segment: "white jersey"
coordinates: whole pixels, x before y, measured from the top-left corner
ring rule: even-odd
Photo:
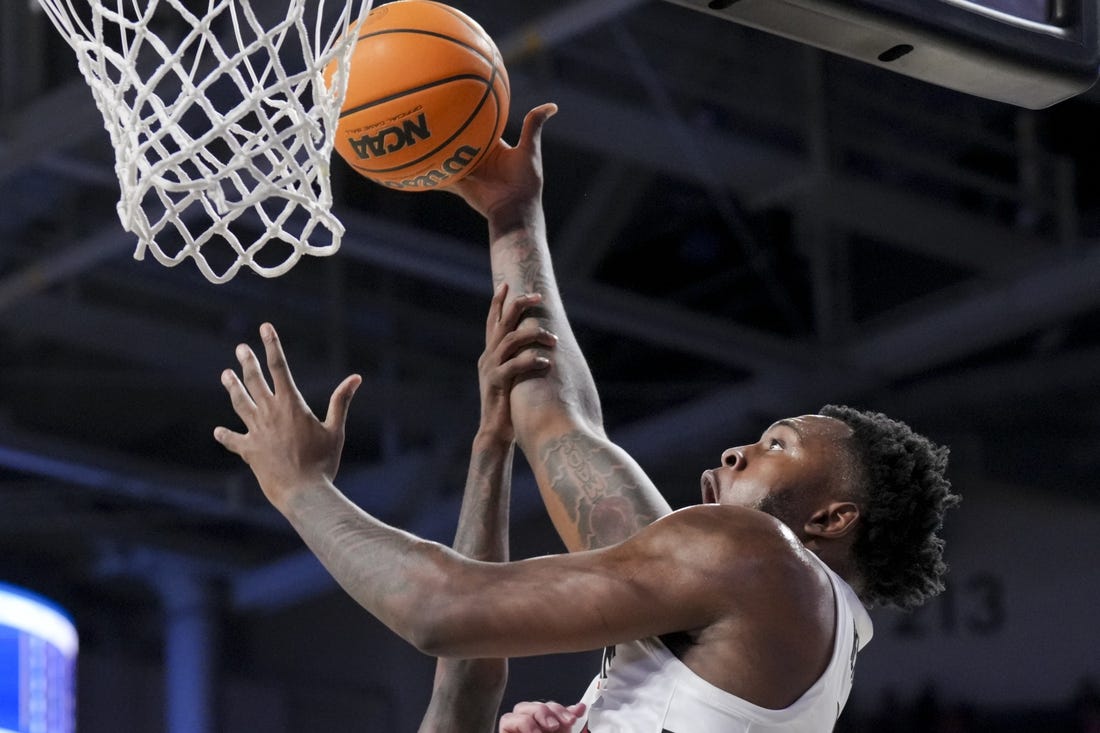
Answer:
[[[846,582],[822,563],[833,586],[837,612],[833,652],[825,672],[799,699],[787,708],[775,710],[758,706],[716,687],[696,675],[657,639],[653,638],[617,645],[610,661],[592,683],[582,700],[589,706],[586,720],[577,721],[572,733],[829,733],[847,701],[852,684],[856,654],[872,637],[871,620],[854,592]]]

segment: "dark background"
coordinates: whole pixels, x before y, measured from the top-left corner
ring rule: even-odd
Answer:
[[[561,106],[544,135],[547,219],[559,279],[576,330],[600,387],[609,433],[637,457],[677,507],[698,500],[698,474],[728,446],[752,440],[771,420],[838,401],[886,411],[953,448],[952,480],[964,495],[1004,497],[997,567],[974,566],[1012,588],[1019,551],[1041,573],[1075,565],[1028,549],[1032,536],[1057,537],[1068,519],[1099,529],[1095,476],[1100,468],[1100,201],[1096,91],[1036,112],[952,92],[664,2],[467,1],[456,5],[481,22],[505,52],[512,83],[511,141],[525,110],[546,100]],[[341,486],[391,524],[449,543],[478,408],[475,370],[491,288],[483,222],[452,195],[389,192],[333,162],[336,211],[349,230],[338,255],[304,259],[286,276],[268,281],[245,271],[226,285],[211,285],[187,262],[172,268],[130,258],[135,240],[119,226],[112,148],[72,53],[31,4],[10,0],[0,5],[0,579],[45,594],[69,610],[81,634],[80,731],[163,730],[167,644],[181,619],[200,619],[214,731],[412,730],[426,701],[433,662],[403,644],[338,591],[260,494],[246,468],[210,438],[215,424],[236,424],[217,376],[265,319],[278,325],[300,385],[316,409],[349,371],[366,378],[351,412]],[[970,652],[947,643],[943,655],[886,699],[887,710],[950,709],[970,729],[1073,730],[1071,703],[1096,664],[1065,659],[1055,685],[1029,695],[989,665],[986,679],[945,682]],[[592,654],[514,662],[507,700],[578,697],[596,668]],[[1060,610],[1095,608],[1096,570],[1042,593],[1055,609],[1027,614],[1010,605],[983,619],[1054,625],[1058,637],[1096,643],[1095,629],[1058,622]],[[524,469],[518,469],[512,553],[519,557],[559,550]],[[935,728],[904,712],[873,723],[880,691],[871,677],[858,678],[847,729]],[[958,512],[972,539],[992,530],[976,500]],[[1008,650],[1016,642],[977,622],[982,641]],[[877,664],[896,666],[886,641]],[[903,623],[887,614],[879,629]]]

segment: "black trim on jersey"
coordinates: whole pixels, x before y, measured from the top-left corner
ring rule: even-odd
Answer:
[[[600,679],[606,680],[608,677],[611,665],[616,654],[616,646],[605,646],[602,655],[601,664]]]

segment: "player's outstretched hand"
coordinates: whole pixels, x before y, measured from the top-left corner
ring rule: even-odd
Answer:
[[[543,182],[541,148],[541,134],[544,123],[557,112],[557,106],[551,102],[534,108],[526,115],[518,144],[514,147],[500,139],[473,172],[445,189],[462,197],[473,209],[489,219],[503,210],[516,205],[526,206],[540,202]]]
[[[584,703],[578,703],[568,706],[563,706],[558,703],[551,701],[547,702],[522,702],[517,704],[511,713],[505,714],[501,719],[498,733],[546,733],[551,732],[564,733],[584,713],[586,707]]]
[[[337,472],[343,447],[345,422],[352,396],[362,381],[358,375],[349,376],[333,391],[324,422],[317,419],[295,385],[277,334],[272,325],[265,322],[260,328],[271,384],[269,385],[251,348],[244,344],[237,345],[236,355],[241,367],[241,377],[229,368],[222,373],[222,382],[229,394],[233,408],[248,430],[242,434],[220,426],[214,430],[214,439],[238,455],[251,467],[268,499],[278,508],[283,508],[294,491],[308,488],[324,480],[333,481]]]
[[[500,284],[494,294],[486,322],[485,349],[478,361],[479,384],[481,396],[481,420],[479,430],[485,437],[490,437],[505,443],[511,443],[514,439],[509,398],[512,386],[518,380],[550,368],[550,359],[544,354],[556,345],[557,338],[532,319],[520,324],[524,313],[541,302],[541,295],[537,293],[522,294],[508,302],[508,285]]]

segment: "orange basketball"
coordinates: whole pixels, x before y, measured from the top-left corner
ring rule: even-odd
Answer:
[[[474,20],[450,6],[429,0],[398,0],[372,8],[363,24],[352,55],[347,92],[336,131],[335,148],[342,158],[363,176],[391,188],[409,191],[438,189],[453,184],[471,172],[502,135],[507,119],[510,99],[509,83],[503,61],[493,40]],[[328,79],[335,70],[334,61],[325,72]]]

